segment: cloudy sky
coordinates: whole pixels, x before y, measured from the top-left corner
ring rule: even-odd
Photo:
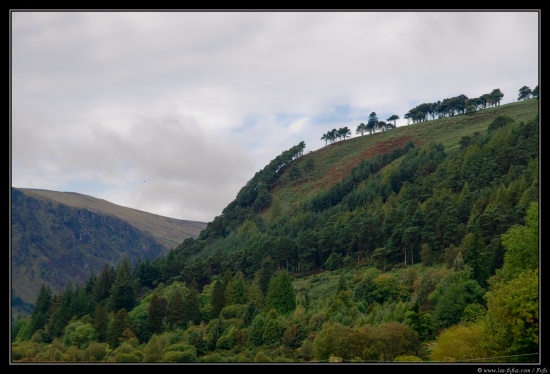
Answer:
[[[210,222],[234,199],[242,186],[277,155],[304,140],[308,152],[324,146],[321,136],[331,129],[348,126],[354,135],[358,123],[365,122],[372,111],[383,121],[395,113],[402,118],[413,107],[463,94],[474,99],[499,87],[504,94],[502,105],[516,100],[521,86],[535,87],[539,83],[540,47],[540,11],[482,12],[380,12],[376,11],[326,12],[34,12],[11,11],[11,186],[81,193],[140,210],[174,218]]]

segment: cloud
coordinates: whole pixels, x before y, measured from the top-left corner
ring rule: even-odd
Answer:
[[[502,103],[513,102],[523,84],[533,88],[539,80],[539,12],[489,12],[79,12],[14,12],[12,16],[11,77],[12,81],[11,156],[13,186],[80,192],[138,209],[182,219],[210,221],[223,210],[252,176],[280,153],[304,140],[309,151],[325,146],[320,136],[333,128],[348,126],[352,132],[375,111],[381,120],[397,113],[401,118],[416,105],[463,94],[476,98],[499,87],[505,95]]]

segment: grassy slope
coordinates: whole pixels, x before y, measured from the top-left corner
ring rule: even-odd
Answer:
[[[60,192],[36,189],[17,188],[22,192],[38,199],[51,200],[58,203],[76,208],[85,209],[98,213],[117,217],[127,222],[137,228],[152,235],[160,243],[168,248],[174,248],[181,244],[186,238],[197,238],[201,230],[206,227],[206,223],[194,221],[181,220],[157,215],[114,204],[104,200],[81,194],[69,192]]]
[[[489,125],[497,115],[507,115],[517,122],[528,122],[539,110],[539,100],[529,99],[479,111],[468,115],[461,115],[398,127],[389,131],[356,137],[331,144],[313,152],[308,153],[295,162],[302,168],[307,159],[313,157],[315,164],[315,169],[309,177],[302,171],[302,178],[295,182],[290,180],[287,173],[282,176],[278,184],[270,191],[274,200],[278,202],[282,213],[288,212],[299,206],[300,202],[308,200],[318,192],[325,190],[345,178],[356,165],[363,159],[369,159],[381,153],[390,152],[397,147],[403,147],[408,141],[412,141],[417,147],[433,142],[442,143],[448,153],[458,148],[458,141],[464,136],[471,136],[476,132],[485,133]],[[269,209],[262,213],[268,218],[270,213]]]

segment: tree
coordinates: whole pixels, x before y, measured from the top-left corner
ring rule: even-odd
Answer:
[[[164,319],[165,319],[167,312],[167,308],[168,302],[166,297],[159,295],[154,291],[148,309],[148,322],[150,329],[153,334],[160,334],[163,330]]]
[[[504,95],[499,88],[495,89],[490,93],[490,95],[492,100],[495,104],[496,105],[500,105],[500,102]]]
[[[118,310],[113,321],[112,322],[108,334],[108,342],[111,347],[115,348],[119,346],[120,342],[124,339],[123,337],[125,330],[130,328],[130,323],[128,314],[126,310],[123,308]]]
[[[497,272],[506,279],[511,279],[523,272],[532,270],[539,267],[539,211],[538,202],[532,202],[529,206],[526,215],[524,226],[517,225],[509,228],[507,232],[501,236],[502,243],[506,250],[503,269]]]
[[[356,134],[360,134],[362,137],[367,130],[367,126],[364,123],[360,123],[357,127],[356,132]]]
[[[110,302],[109,306],[111,311],[117,311],[123,308],[127,310],[132,310],[135,305],[136,300],[135,289],[135,279],[132,274],[131,264],[129,259],[126,255],[117,267],[115,277],[111,289]]]
[[[63,341],[64,345],[68,347],[73,345],[82,350],[88,347],[90,343],[96,340],[96,331],[90,323],[84,323],[80,321],[76,321],[67,325],[64,332]]]
[[[375,112],[372,112],[369,116],[369,118],[367,124],[367,129],[369,132],[369,134],[371,134],[375,131],[377,123],[378,123],[378,118]]]
[[[486,335],[483,340],[493,356],[518,356],[509,358],[509,362],[537,362],[539,349],[539,276],[538,268],[523,272],[509,282],[495,283],[486,295],[488,308],[487,313],[487,324]]]
[[[401,118],[398,115],[394,114],[393,115],[389,117],[386,121],[391,122],[393,122],[395,128],[396,126],[396,121]]]
[[[48,323],[48,329],[52,337],[60,337],[63,335],[63,331],[73,315],[72,305],[73,293],[73,288],[70,281],[66,288],[64,293],[60,296],[59,300],[59,304],[55,306],[55,310],[51,314]]]
[[[351,132],[347,126],[342,128],[341,127],[338,131],[339,138],[340,137],[341,137],[345,140],[347,136],[350,136],[351,138]]]
[[[314,171],[316,166],[315,163],[315,159],[311,157],[305,161],[303,168],[305,172],[309,175],[310,174]]]
[[[406,325],[392,321],[393,322],[382,323],[375,331],[376,343],[380,357],[383,361],[394,361],[395,357],[405,355],[412,355],[417,356],[420,351],[421,345],[418,333]]]
[[[296,308],[295,292],[289,272],[285,270],[278,270],[270,280],[265,301],[265,309],[269,311],[272,308],[282,315],[287,316]]]
[[[201,316],[199,299],[199,295],[197,289],[198,285],[194,282],[192,282],[187,293],[184,298],[184,321],[187,325],[187,323],[192,322],[196,325],[200,324],[201,320]]]
[[[491,122],[488,128],[489,131],[493,131],[497,129],[505,126],[511,123],[515,123],[514,119],[506,115],[499,115]]]
[[[478,304],[483,302],[483,290],[478,283],[471,276],[471,270],[465,270],[457,272],[453,271],[442,280],[437,286],[435,290],[430,296],[430,300],[435,304],[433,315],[436,327],[448,327],[460,322],[464,311],[468,304]]]
[[[374,341],[370,335],[366,333],[367,329],[356,330],[338,323],[325,323],[320,332],[316,334],[314,342],[314,353],[316,358],[320,360],[328,360],[330,356],[342,357],[343,359],[350,360],[364,357],[366,351],[373,346]]]
[[[97,336],[97,340],[100,342],[106,342],[107,340],[108,327],[109,321],[107,309],[105,299],[97,305],[94,318],[94,326]]]
[[[183,296],[180,287],[176,287],[173,291],[169,296],[168,301],[167,315],[168,321],[172,329],[181,328],[186,327],[183,320],[184,306]]]
[[[443,331],[437,338],[437,342],[430,356],[431,360],[440,362],[447,361],[456,361],[486,358],[486,354],[482,346],[483,342],[483,324],[475,324],[470,326],[462,325],[455,325]]]
[[[43,283],[39,291],[31,317],[30,334],[31,335],[35,332],[45,327],[48,317],[49,308],[52,301],[52,293],[49,285],[46,285]],[[31,336],[28,336],[29,339]]]
[[[539,86],[537,85],[532,91],[532,95],[533,97],[538,99],[539,97]]]
[[[292,181],[296,181],[301,177],[301,173],[300,169],[298,165],[293,165],[290,170],[289,173],[289,177]]]
[[[324,134],[323,134],[321,138],[321,140],[325,140],[325,145],[327,145],[327,143],[330,139],[329,140],[330,134],[328,132]]]
[[[530,88],[526,86],[523,86],[523,87],[519,89],[518,101],[521,100],[525,100],[530,98],[532,94],[532,92]]]
[[[98,303],[103,300],[107,299],[110,295],[112,284],[116,274],[115,270],[111,265],[110,267],[106,262],[99,275],[96,279],[93,285],[92,290],[94,300]]]
[[[226,300],[225,295],[226,286],[222,278],[215,281],[212,292],[211,305],[212,306],[211,313],[211,319],[218,318],[221,311],[226,304]]]

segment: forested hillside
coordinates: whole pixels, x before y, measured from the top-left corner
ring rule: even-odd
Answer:
[[[115,267],[107,267],[86,282],[54,295],[46,285],[41,289],[31,317],[19,319],[12,328],[12,357],[13,361],[158,362],[361,362],[539,362],[539,234],[538,230],[539,172],[539,99],[531,99],[487,109],[413,124],[332,143],[315,152],[305,153],[305,144],[300,144],[282,153],[254,175],[222,213],[195,239],[189,239],[163,257],[132,266],[126,258]]]

